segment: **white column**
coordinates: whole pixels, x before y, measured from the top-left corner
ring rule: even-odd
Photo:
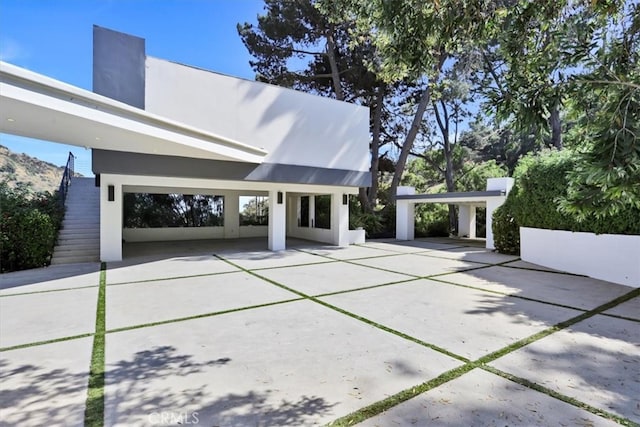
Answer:
[[[278,195],[279,191],[275,190],[269,190],[269,206],[268,243],[268,248],[272,251],[280,251],[286,249],[286,193],[281,190],[281,203],[278,203]]]
[[[315,195],[312,194],[308,196],[309,198],[309,218],[308,227],[311,228],[315,228]]]
[[[462,204],[464,205],[459,205],[458,228],[458,236],[462,237],[466,236],[470,238],[476,238],[476,206],[474,205]]]
[[[108,176],[103,174],[101,177],[100,194],[100,260],[106,262],[122,260],[122,244],[123,222],[123,200],[122,185],[116,182]],[[109,186],[113,186],[113,201],[109,201]]]
[[[396,206],[396,240],[414,240],[415,218],[415,203],[405,200],[398,200]]]
[[[347,200],[347,204],[343,204],[343,193],[332,193],[331,196],[331,218],[330,216],[331,226],[332,244],[339,246],[349,246],[349,241],[348,237],[349,229],[349,213],[348,198]]]
[[[505,195],[488,198],[486,204],[486,248],[495,250],[492,227],[492,218],[494,211],[506,201],[507,196],[514,184],[514,178],[489,178],[487,181],[487,185],[486,189],[489,191],[494,190],[500,190],[504,191]]]
[[[409,200],[396,200],[396,240],[414,240],[415,218],[415,203]],[[397,190],[397,195],[410,195],[415,194],[415,187],[410,187],[400,186]]]
[[[224,238],[226,239],[239,238],[239,208],[240,210],[239,201],[239,194],[236,192],[224,192]]]
[[[486,204],[486,249],[495,249],[492,227],[492,218],[494,211],[506,201],[506,196],[488,197]]]

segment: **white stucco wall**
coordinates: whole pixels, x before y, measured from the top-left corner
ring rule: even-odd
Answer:
[[[224,238],[224,227],[158,227],[156,228],[127,228],[123,229],[123,239],[127,242],[171,241],[186,240],[191,240],[214,239]]]
[[[289,201],[294,200],[293,194],[333,194],[340,197],[344,194],[357,194],[358,187],[341,187],[314,185],[237,181],[131,175],[101,174],[101,239],[100,244],[102,261],[118,261],[122,259],[122,240],[128,232],[123,230],[122,201],[123,192],[171,193],[225,195],[225,216],[223,238],[256,237],[268,235],[271,241],[269,247],[278,250],[284,249],[286,241],[286,234],[291,231],[291,224],[286,223],[285,214],[288,208],[290,216],[295,218],[296,206]],[[279,191],[283,193],[283,205],[275,205],[278,212],[278,224],[270,218],[270,223],[274,227],[260,226],[239,226],[238,210],[239,204],[233,200],[237,201],[239,196],[258,195],[267,195],[275,200]],[[114,185],[115,200],[111,202],[107,201],[108,185]],[[318,241],[332,242],[332,230],[323,230],[329,237]],[[160,231],[160,233],[171,233],[171,231]],[[156,231],[146,231],[153,235]]]
[[[520,227],[521,257],[524,261],[559,270],[634,287],[640,287],[640,236],[634,235],[612,235],[608,234],[598,235],[588,233]]]
[[[369,113],[367,108],[283,88],[215,73],[147,56],[146,65],[146,81],[145,110],[247,144],[267,150],[266,162],[363,171],[369,171]]]
[[[123,228],[123,239],[127,242],[175,241],[182,240],[196,240],[219,239],[230,238],[229,236],[225,236],[225,227],[220,226],[216,227],[181,227],[135,228]],[[238,235],[231,238],[240,238],[267,237],[268,233],[268,226],[240,226]]]

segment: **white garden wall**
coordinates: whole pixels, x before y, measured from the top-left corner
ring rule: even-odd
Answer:
[[[550,268],[634,287],[640,287],[640,235],[614,235],[608,234],[598,235],[590,233],[520,227],[520,232],[522,260]]]
[[[332,231],[329,229],[314,228],[293,226],[289,228],[288,235],[291,237],[302,239],[332,244]]]
[[[241,238],[268,237],[268,225],[251,225],[249,226],[239,226],[239,237]]]
[[[141,242],[164,241],[191,240],[214,239],[220,239],[224,238],[224,227],[169,227],[147,228],[123,228],[123,239],[127,242]]]

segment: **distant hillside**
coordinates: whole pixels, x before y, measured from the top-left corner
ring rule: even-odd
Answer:
[[[15,153],[11,151],[6,147],[0,145],[0,181],[7,181],[10,187],[14,187],[20,183],[29,184],[34,192],[47,191],[52,192],[58,189],[63,174],[64,168],[27,155]]]

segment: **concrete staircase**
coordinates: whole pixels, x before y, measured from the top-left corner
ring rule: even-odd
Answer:
[[[66,212],[54,251],[51,264],[67,264],[99,261],[100,233],[100,188],[95,186],[93,178],[83,178],[73,177],[71,181],[65,202]]]

